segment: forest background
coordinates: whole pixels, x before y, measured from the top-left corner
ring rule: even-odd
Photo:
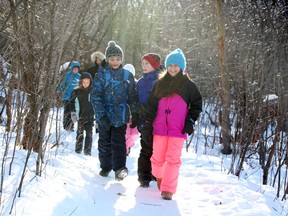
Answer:
[[[49,136],[49,115],[50,109],[58,105],[55,99],[56,89],[65,72],[59,70],[61,64],[75,60],[81,63],[81,73],[92,65],[90,55],[97,50],[104,53],[109,40],[115,40],[124,50],[124,64],[131,63],[136,67],[136,78],[141,78],[141,56],[148,52],[159,53],[162,58],[162,63],[169,52],[180,47],[186,55],[188,73],[199,88],[204,100],[203,114],[210,120],[204,123],[209,129],[211,125],[216,129],[202,135],[207,138],[206,149],[222,144],[222,154],[234,154],[229,173],[239,176],[243,168],[243,164],[253,157],[258,159],[263,171],[262,183],[277,186],[278,195],[285,199],[288,192],[287,173],[287,127],[288,49],[288,0],[202,0],[104,0],[1,0],[0,5],[0,37],[1,111],[1,121],[6,127],[4,135],[6,142],[2,144],[7,150],[2,159],[2,168],[13,136],[14,145],[27,150],[27,162],[32,151],[39,153],[36,162],[36,175],[41,175],[43,169],[42,164]],[[1,169],[1,191],[4,179],[4,169]],[[207,141],[212,137],[213,142]],[[56,129],[60,125],[53,125]],[[221,133],[216,132],[220,128]],[[18,190],[22,190],[20,184]]]

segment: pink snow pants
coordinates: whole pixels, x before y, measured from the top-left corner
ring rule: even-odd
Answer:
[[[153,153],[151,158],[152,172],[153,176],[157,178],[161,178],[162,180],[160,188],[161,191],[165,191],[175,193],[177,187],[178,181],[179,171],[181,164],[181,157],[182,149],[184,142],[184,138],[154,135],[153,140]]]
[[[134,146],[135,145],[135,141],[138,135],[139,135],[137,127],[133,128],[130,128],[130,126],[132,123],[131,117],[130,120],[128,124],[127,123],[126,136],[126,154],[129,154],[130,150],[130,148]]]

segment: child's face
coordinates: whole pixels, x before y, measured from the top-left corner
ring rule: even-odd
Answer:
[[[96,59],[96,64],[99,65],[101,64],[101,59],[97,58]]]
[[[174,64],[170,64],[169,66],[168,64],[168,69],[167,70],[170,75],[174,77],[175,76],[179,73],[181,69],[180,68],[178,65]]]
[[[149,73],[154,71],[155,70],[152,66],[147,60],[143,59],[142,61],[142,65],[143,73]]]
[[[108,59],[108,63],[110,64],[113,69],[116,69],[120,67],[118,66],[120,66],[122,62],[122,58],[117,56],[113,56]]]
[[[82,84],[83,88],[88,88],[90,84],[90,82],[91,82],[89,78],[85,78],[83,79],[82,80]]]
[[[73,73],[77,73],[79,70],[79,68],[77,67],[75,67],[72,69]]]

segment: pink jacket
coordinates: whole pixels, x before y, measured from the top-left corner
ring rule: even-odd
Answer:
[[[165,136],[178,137],[187,139],[187,135],[186,133],[182,134],[183,129],[184,127],[185,121],[188,111],[187,103],[184,101],[182,97],[177,94],[173,94],[172,96],[161,98],[158,104],[158,109],[153,124],[154,131],[153,134],[156,135]]]

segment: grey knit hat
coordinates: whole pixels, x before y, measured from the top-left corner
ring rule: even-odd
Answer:
[[[109,57],[114,56],[122,57],[121,58],[123,61],[123,51],[120,46],[119,46],[113,41],[109,41],[108,46],[106,49],[105,56],[106,56],[106,60],[110,59],[109,58]]]

